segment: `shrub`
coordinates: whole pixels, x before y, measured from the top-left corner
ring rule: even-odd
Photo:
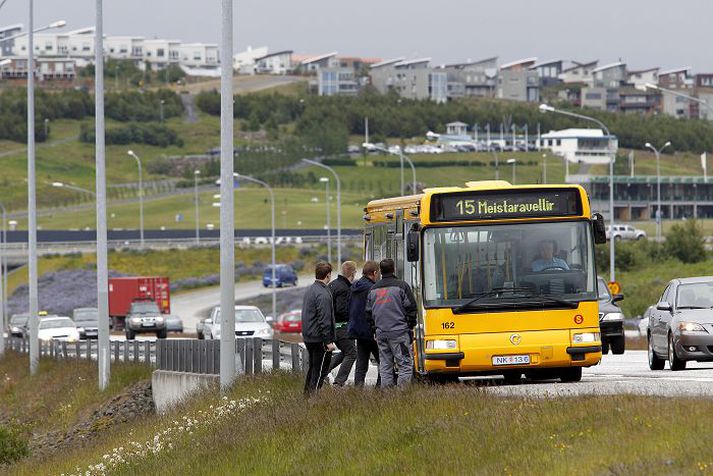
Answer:
[[[682,223],[675,223],[666,234],[666,241],[664,247],[667,254],[675,257],[683,263],[694,263],[702,261],[706,259],[705,242],[703,231],[699,223],[692,219],[688,219]]]
[[[2,426],[0,426],[0,465],[5,465],[13,463],[24,457],[26,457],[29,453],[28,443],[22,436],[19,431]]]

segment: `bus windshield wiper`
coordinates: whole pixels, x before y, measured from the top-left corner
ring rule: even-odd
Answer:
[[[524,287],[501,287],[497,288],[494,288],[488,291],[476,293],[475,297],[463,304],[453,309],[453,313],[457,314],[468,308],[479,301],[487,297],[495,296],[508,292],[517,292],[532,291],[528,288]]]
[[[546,294],[533,294],[527,298],[532,298],[541,299],[554,304],[558,304],[566,307],[574,309],[579,306],[579,302],[565,300],[552,295]]]

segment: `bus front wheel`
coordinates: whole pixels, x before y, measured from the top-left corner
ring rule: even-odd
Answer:
[[[562,383],[577,382],[581,381],[582,375],[582,367],[573,367],[564,369],[560,373],[560,380]]]

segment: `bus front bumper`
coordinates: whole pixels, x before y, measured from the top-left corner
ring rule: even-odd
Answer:
[[[585,329],[534,331],[479,334],[464,334],[455,337],[458,343],[457,348],[445,350],[425,350],[423,371],[430,373],[495,373],[517,369],[529,370],[547,368],[560,368],[576,366],[587,367],[598,364],[602,355],[601,340],[578,343],[574,341],[574,334],[591,333],[598,333],[600,329]],[[454,339],[455,336],[429,336],[425,339]]]

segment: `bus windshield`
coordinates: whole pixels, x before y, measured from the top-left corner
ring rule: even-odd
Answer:
[[[426,307],[452,307],[455,312],[473,310],[540,308],[545,307],[576,307],[576,302],[597,299],[597,294],[592,237],[588,221],[566,221],[431,228],[424,231],[424,275],[423,294]]]

